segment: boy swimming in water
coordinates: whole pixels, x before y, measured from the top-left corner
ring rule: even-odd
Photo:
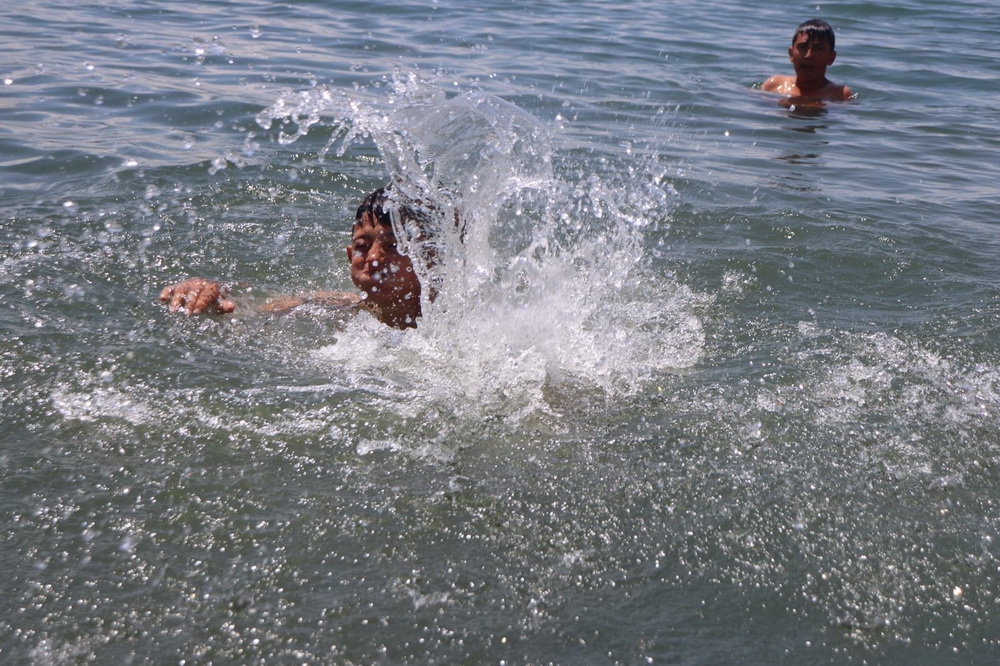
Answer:
[[[330,292],[315,292],[305,296],[282,297],[265,304],[261,309],[267,312],[285,312],[301,305],[314,304],[335,307],[351,307],[368,310],[385,324],[398,328],[415,328],[421,313],[421,284],[414,271],[411,259],[399,252],[392,225],[391,206],[386,188],[379,188],[367,196],[358,208],[353,226],[352,243],[346,247],[352,281],[362,293]],[[232,313],[238,305],[228,295],[228,291],[220,282],[203,278],[191,278],[163,289],[159,299],[168,303],[171,312],[182,311],[189,315],[205,313]],[[417,221],[419,226],[421,215],[409,206],[404,205],[397,207],[403,221]]]
[[[820,19],[815,19],[804,22],[796,28],[788,53],[795,72],[795,76],[773,75],[762,84],[763,91],[780,93],[786,97],[812,101],[845,101],[851,98],[852,92],[847,86],[835,84],[826,78],[826,71],[836,58],[834,31],[830,24]]]

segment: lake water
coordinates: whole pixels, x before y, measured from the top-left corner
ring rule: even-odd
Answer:
[[[1000,654],[1000,171],[996,48],[1000,9],[986,0],[810,3],[519,1],[61,3],[45,0],[0,10],[6,55],[0,69],[0,566],[0,663],[319,664],[663,664],[993,664]],[[436,188],[468,226],[435,273],[441,292],[414,331],[393,331],[370,318],[308,309],[277,318],[254,308],[272,295],[351,288],[343,255],[359,199],[392,176],[405,187]],[[791,73],[786,53],[795,25],[817,15],[836,27],[838,59],[828,74],[857,92],[854,102],[790,110],[754,87],[772,73]],[[163,286],[191,274],[231,281],[242,306],[229,316],[171,316],[156,298]]]

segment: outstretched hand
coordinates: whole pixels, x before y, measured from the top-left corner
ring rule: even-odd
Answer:
[[[195,315],[207,312],[214,313],[232,313],[236,307],[236,303],[228,297],[228,289],[218,282],[202,278],[190,278],[181,282],[164,288],[160,295],[160,300],[169,304],[169,311],[173,313],[182,311],[189,315]]]

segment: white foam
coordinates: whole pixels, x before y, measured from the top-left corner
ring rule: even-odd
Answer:
[[[627,168],[635,182],[605,182],[599,174],[577,169],[557,170],[558,137],[552,137],[544,123],[504,100],[478,91],[454,96],[415,76],[397,76],[387,97],[378,100],[366,91],[313,90],[285,95],[257,119],[265,127],[278,120],[286,127],[282,140],[296,141],[318,123],[336,129],[329,145],[342,155],[361,137],[375,140],[399,196],[418,201],[436,225],[418,238],[400,226],[396,234],[414,261],[422,282],[438,287],[433,303],[424,293],[423,317],[416,331],[394,332],[363,317],[350,324],[335,344],[316,354],[335,371],[349,373],[355,385],[377,391],[400,414],[408,414],[410,400],[474,418],[521,419],[550,409],[545,397],[547,387],[571,385],[613,397],[637,393],[655,375],[696,364],[704,351],[704,335],[697,309],[705,299],[654,270],[643,248],[642,229],[664,214],[665,190],[634,164]],[[421,243],[434,243],[434,265],[421,261]]]

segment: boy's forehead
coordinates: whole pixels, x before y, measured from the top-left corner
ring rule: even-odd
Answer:
[[[372,233],[382,232],[389,235],[394,235],[393,229],[391,224],[383,224],[374,213],[368,212],[364,212],[362,216],[354,221],[353,230],[354,234],[371,232]]]
[[[794,44],[799,44],[822,43],[829,46],[830,42],[828,37],[821,33],[803,30],[795,35]]]

